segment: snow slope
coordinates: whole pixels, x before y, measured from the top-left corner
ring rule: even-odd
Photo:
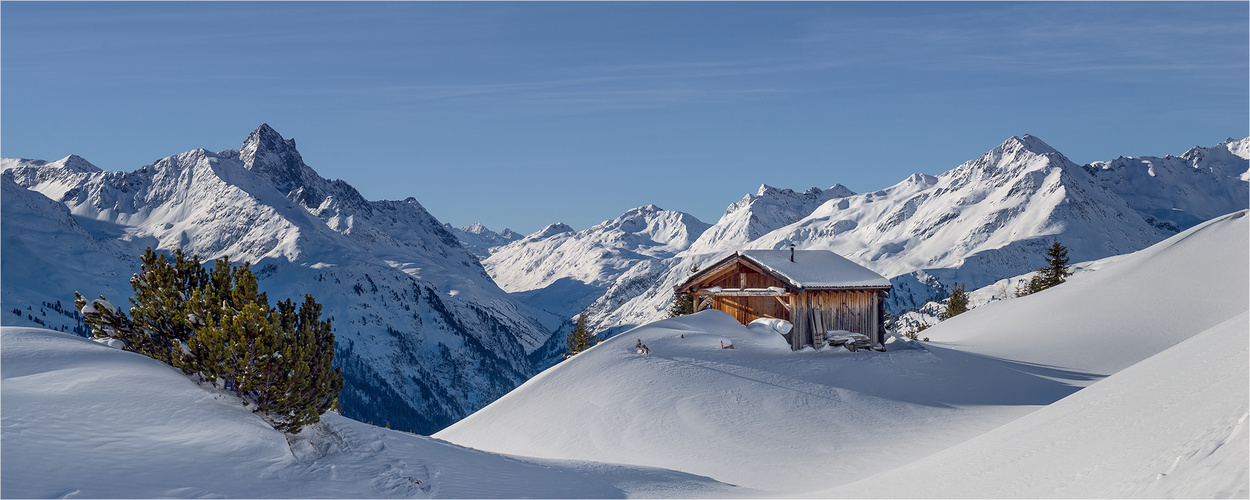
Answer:
[[[72,286],[78,286],[114,297],[130,291],[128,278],[139,265],[137,256],[128,254],[116,244],[95,239],[64,206],[39,193],[25,189],[6,176],[0,176],[0,244],[4,258],[0,260],[0,300],[4,305],[2,320],[4,324],[38,325],[62,331],[74,331],[86,335],[86,329],[73,305]],[[55,244],[59,251],[47,252],[49,243]]]
[[[1198,332],[1204,331],[1250,308],[1250,236],[1245,210],[1209,221],[1134,254],[1113,257],[1089,264],[1086,271],[1071,277],[1064,285],[1021,298],[994,302],[976,309],[977,315],[962,314],[924,331],[938,345],[950,345],[981,354],[1108,375],[1161,351]],[[1059,312],[1041,321],[1025,321],[1019,315],[1022,308]],[[994,329],[1009,324],[1013,335],[998,335]],[[1115,347],[1103,350],[1083,348],[1113,343]]]
[[[1247,350],[1250,317],[1244,312],[1177,345],[1117,373],[1043,409],[952,448],[897,469],[814,496],[859,497],[1108,498],[1123,497],[1168,498],[1245,498],[1250,492],[1250,404],[1250,354]]]
[[[478,449],[518,455],[657,466],[703,475],[728,483],[783,494],[812,494],[884,473],[967,442],[1076,393],[1080,389],[1244,314],[1250,305],[1250,228],[1244,211],[1198,226],[1140,252],[1099,262],[1064,285],[1031,296],[978,308],[927,330],[931,343],[892,341],[885,353],[825,349],[791,352],[715,310],[656,322],[628,331],[542,373],[494,403],[434,436]],[[1229,399],[1245,408],[1246,386],[1184,378],[1198,388],[1211,386],[1196,399]],[[1088,428],[1111,427],[1139,419],[1137,405],[1126,403],[1119,410],[1091,416]],[[1103,461],[1127,468],[1156,463],[1162,457],[1120,453],[1101,449]],[[1211,480],[1184,492],[1202,497],[1226,491],[1220,478],[1200,469],[1193,474]],[[1157,368],[1165,371],[1194,359],[1184,347]],[[1213,346],[1228,351],[1245,365],[1244,347],[1232,343]],[[1007,439],[997,448],[981,452],[1008,455],[1017,451]],[[1220,425],[1230,417],[1193,410]],[[933,496],[928,491],[899,489],[901,496]],[[1150,375],[1128,375],[1124,378],[1168,376],[1143,364]],[[877,496],[867,489],[856,489],[849,496]],[[1059,453],[1044,457],[1054,464],[1065,461]],[[634,347],[640,340],[651,352],[641,355]],[[1023,496],[1065,493],[1028,490]],[[1210,445],[1228,437],[1212,432]],[[1037,477],[1056,472],[1042,469]]]
[[[0,464],[0,496],[7,498],[203,498],[207,497],[278,498],[617,498],[626,496],[683,497],[694,495],[722,496],[751,494],[701,477],[650,468],[510,458],[472,450],[430,438],[368,425],[331,413],[290,440],[239,404],[236,398],[196,385],[176,370],[151,359],[62,333],[32,328],[0,327],[2,378],[0,432],[3,460]]]

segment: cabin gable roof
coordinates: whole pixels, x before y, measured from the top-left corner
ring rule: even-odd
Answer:
[[[717,277],[739,264],[743,265],[798,290],[865,289],[889,289],[893,286],[884,277],[833,252],[825,250],[794,250],[794,261],[791,262],[791,250],[744,250],[729,255],[690,277],[676,287],[691,293],[692,287],[709,282],[709,278]]]

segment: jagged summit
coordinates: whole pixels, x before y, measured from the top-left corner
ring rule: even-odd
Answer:
[[[822,189],[818,187],[812,187],[801,193],[789,188],[779,188],[771,186],[767,184],[761,184],[755,195],[746,195],[739,203],[744,202],[748,202],[756,198],[765,197],[802,197],[811,198],[822,197],[826,199],[850,196],[857,194],[854,191],[839,183],[837,183],[827,189]]]
[[[305,165],[297,149],[295,139],[285,139],[275,130],[267,124],[262,124],[249,135],[239,150],[239,159],[247,169],[270,179],[281,191],[286,192],[303,183]]]

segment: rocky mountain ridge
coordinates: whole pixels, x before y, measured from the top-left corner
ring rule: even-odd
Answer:
[[[35,308],[59,296],[63,306],[77,289],[89,296],[105,292],[117,304],[130,294],[127,278],[138,269],[124,257],[138,255],[145,246],[169,252],[176,248],[208,259],[229,255],[234,262],[250,261],[262,285],[274,299],[311,293],[325,306],[324,314],[332,318],[337,336],[336,356],[348,382],[341,399],[345,415],[427,434],[451,423],[512,389],[538,371],[528,356],[547,342],[550,334],[527,309],[497,287],[474,256],[414,199],[370,202],[344,181],[323,179],[302,161],[293,140],[286,140],[265,124],[249,135],[240,149],[216,153],[200,149],[168,157],[131,172],[105,172],[74,156],[55,162],[7,159],[2,162],[6,183],[4,237],[27,233],[43,222],[37,217],[11,217],[26,200],[42,197],[65,210],[53,235],[5,248],[4,270],[5,302]],[[22,278],[21,267],[53,265],[56,261],[85,261],[116,274],[101,277],[84,268],[82,274],[34,284]],[[61,327],[74,323],[72,311],[60,315]]]

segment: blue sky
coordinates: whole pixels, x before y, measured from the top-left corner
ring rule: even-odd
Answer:
[[[981,154],[1013,135],[1033,134],[1082,164],[1127,155],[1181,154],[1190,147],[1250,135],[1250,5],[1245,2],[972,3],[832,2],[768,3],[743,2],[503,3],[3,2],[0,6],[0,155],[53,160],[75,153],[106,169],[129,171],[187,149],[234,149],[261,122],[296,140],[306,162],[327,178],[343,178],[372,200],[415,197],[439,219],[460,227],[476,221],[528,234],[558,220],[582,229],[647,203],[688,212],[711,224],[729,204],[764,184],[801,190],[841,183],[860,193],[894,185],[912,172],[941,173]]]

